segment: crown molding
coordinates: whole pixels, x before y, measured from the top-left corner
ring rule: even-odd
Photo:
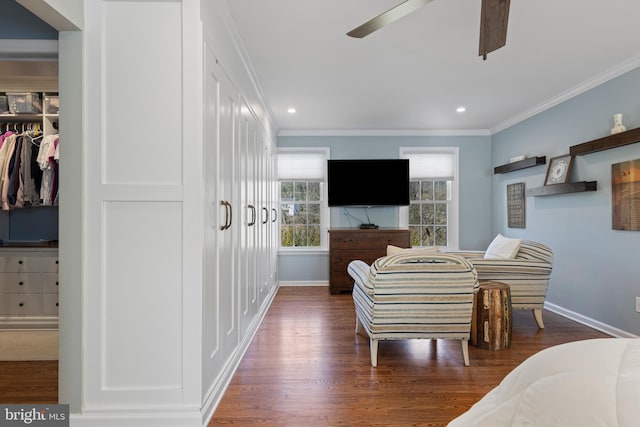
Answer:
[[[501,123],[490,129],[490,134],[492,135],[515,125],[561,103],[573,98],[598,86],[622,75],[640,66],[640,54],[627,60],[608,70],[603,73],[583,82],[572,88],[532,108]]]
[[[298,130],[288,129],[280,129],[277,136],[491,136],[490,130],[486,129],[450,129],[434,130],[424,129],[388,130],[382,129],[378,130],[366,129],[361,130],[355,129],[328,129],[324,130],[302,129]]]

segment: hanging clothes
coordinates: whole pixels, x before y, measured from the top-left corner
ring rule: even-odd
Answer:
[[[1,151],[5,152],[3,157],[0,152],[0,157],[2,161],[2,172],[0,178],[0,183],[1,187],[0,194],[2,210],[10,210],[9,196],[10,174],[12,167],[10,166],[14,164],[14,156],[15,148],[18,138],[18,134],[11,136],[5,140]]]
[[[37,156],[40,146],[35,142],[38,135],[28,134],[23,137],[23,142],[21,148],[21,160],[19,174],[19,186],[17,196],[17,200],[26,208],[35,207],[40,205],[40,196],[39,192],[42,176],[42,171],[39,167],[37,161]]]
[[[0,206],[2,210],[10,210],[16,208],[27,208],[41,206],[51,206],[58,205],[59,135],[49,135],[45,137],[38,131],[23,131],[19,133],[8,131],[0,135]]]
[[[57,174],[58,164],[55,158],[59,143],[59,135],[49,135],[44,137],[41,143],[37,159],[37,163],[42,171],[42,175],[40,191],[40,199],[42,206],[54,206],[57,195]]]

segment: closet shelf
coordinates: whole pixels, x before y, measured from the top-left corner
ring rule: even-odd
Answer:
[[[538,156],[526,158],[522,160],[498,166],[494,168],[494,174],[501,174],[532,167],[539,165],[542,165],[546,163],[546,156]]]
[[[640,142],[640,128],[636,128],[627,131],[612,135],[607,136],[597,139],[576,145],[570,147],[570,154],[573,156],[583,155],[596,152],[619,147]]]
[[[8,113],[10,114],[0,114],[0,120],[9,121],[20,121],[37,120],[41,120],[45,116],[42,114],[12,114]]]
[[[597,181],[582,181],[570,183],[546,185],[542,187],[532,188],[526,191],[526,196],[543,196],[590,191],[597,191]]]

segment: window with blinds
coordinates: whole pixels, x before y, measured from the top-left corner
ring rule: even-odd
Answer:
[[[405,225],[411,230],[411,240],[412,246],[419,247],[430,246],[457,247],[458,212],[457,193],[457,178],[458,148],[425,148],[413,147],[411,148],[401,148],[400,157],[410,159],[410,205],[405,212],[401,212],[401,219],[406,221]]]
[[[326,166],[329,153],[328,148],[298,148],[292,149],[280,148],[278,152],[278,175],[280,190],[280,248],[317,248],[326,247],[326,239],[324,231],[327,227],[328,217],[326,199],[324,193],[326,177]]]

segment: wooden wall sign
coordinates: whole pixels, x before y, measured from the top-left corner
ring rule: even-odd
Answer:
[[[524,182],[507,185],[507,212],[508,228],[526,228],[525,184]]]
[[[618,230],[630,230],[635,231],[640,230],[640,159],[630,161],[612,164],[612,228]]]

